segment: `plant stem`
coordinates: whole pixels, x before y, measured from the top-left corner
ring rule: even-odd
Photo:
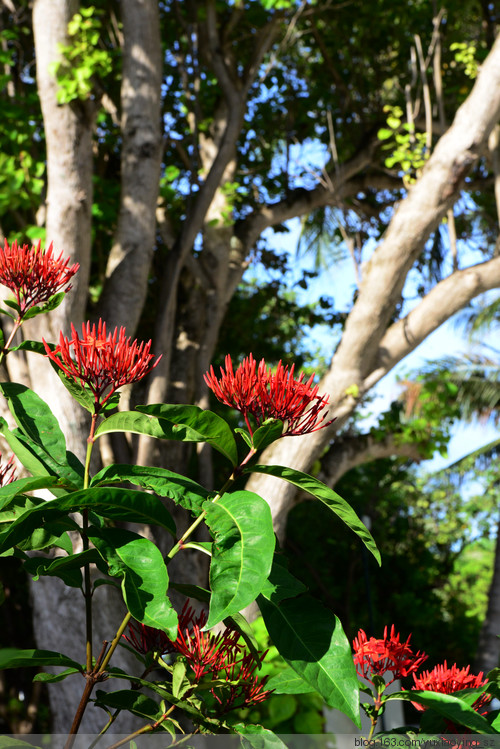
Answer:
[[[203,521],[207,514],[204,510],[185,532],[179,540],[172,548],[165,558],[166,565],[167,565],[180,550],[183,546],[186,540]],[[220,490],[212,500],[213,503],[217,502],[227,490],[236,480],[241,474],[243,468],[256,452],[256,450],[252,447],[247,455],[239,465],[235,467],[231,475]]]
[[[204,510],[185,532],[181,538],[172,548],[165,558],[166,565],[167,565],[183,546],[184,542],[194,531],[201,523],[205,518],[207,513]],[[219,493],[214,499],[214,502],[221,497]]]
[[[160,726],[175,709],[175,705],[172,705],[155,723],[146,725],[117,742],[107,747],[107,749],[116,749],[126,743],[132,740],[136,737],[143,734],[148,733],[154,730]]]
[[[15,322],[14,327],[7,341],[4,345],[2,350],[0,353],[0,365],[5,357],[9,350],[10,345],[12,342],[16,334],[22,323],[22,319],[18,318]]]
[[[90,572],[90,563],[84,565],[84,591],[86,615],[86,665],[87,673],[91,674],[93,665],[92,660],[92,596]],[[88,489],[90,473],[90,463],[96,425],[97,414],[93,413],[92,418],[89,436],[87,440],[87,449],[84,474],[84,489]],[[89,528],[88,510],[86,507],[82,512],[82,543],[84,552],[89,549],[88,526]]]
[[[130,612],[127,612],[113,640],[105,657],[99,667],[97,673],[101,674],[104,672],[120,640],[123,633],[131,618]]]

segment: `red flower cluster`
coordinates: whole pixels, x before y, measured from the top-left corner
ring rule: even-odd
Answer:
[[[268,676],[261,679],[255,673],[258,665],[253,655],[249,652],[239,661],[235,661],[228,666],[224,666],[221,672],[214,670],[212,678],[225,678],[226,683],[220,692],[215,688],[211,689],[211,693],[219,704],[221,713],[226,713],[231,710],[260,703],[268,699],[273,690],[266,690],[265,686]],[[268,651],[259,655],[261,664]]]
[[[163,631],[150,627],[147,625],[130,621],[128,625],[128,634],[122,634],[123,638],[139,653],[143,655],[152,654],[163,654],[168,651],[171,643],[167,636]]]
[[[484,686],[487,682],[482,672],[476,675],[470,674],[470,666],[459,669],[455,663],[450,667],[447,666],[447,662],[442,663],[430,671],[425,671],[419,676],[413,675],[415,686],[411,689],[425,690],[447,694],[452,694],[463,689],[474,688],[478,688]],[[473,709],[480,713],[491,700],[493,698],[488,694],[483,694],[472,705]],[[423,705],[412,703],[418,710],[423,711],[426,709]]]
[[[114,332],[107,334],[106,325],[100,319],[97,328],[89,322],[82,325],[82,338],[71,324],[72,337],[65,337],[61,332],[58,345],[54,350],[43,340],[47,356],[69,377],[83,386],[87,385],[95,396],[94,410],[96,414],[100,410],[116,390],[124,385],[139,381],[159,363],[161,356],[153,363],[154,355],[150,353],[151,342],[138,344],[137,340],[127,339],[124,327],[115,328]]]
[[[15,471],[15,467],[13,463],[14,456],[11,456],[9,460],[5,463],[0,462],[0,487],[5,486],[13,482],[16,478]],[[0,456],[1,459],[1,453]]]
[[[243,648],[239,643],[239,632],[228,628],[217,634],[202,631],[207,619],[206,612],[196,613],[186,602],[179,617],[178,633],[175,641],[170,640],[166,634],[143,624],[130,623],[128,634],[123,636],[136,651],[144,655],[148,653],[162,655],[169,653],[184,656],[192,672],[195,684],[206,676],[211,680],[224,680],[223,685],[211,687],[210,691],[219,707],[219,713],[265,701],[271,693],[264,688],[267,677],[261,680],[254,673],[258,665],[252,654],[242,654]],[[265,653],[259,657],[262,662]]]
[[[392,677],[388,684],[396,680],[415,672],[427,658],[426,654],[418,652],[415,655],[409,645],[411,634],[405,642],[400,642],[400,635],[395,633],[394,625],[392,625],[389,637],[385,626],[383,639],[372,638],[368,639],[364,631],[360,630],[353,642],[354,651],[354,661],[358,675],[364,677],[371,682],[373,675],[382,676],[388,672],[392,672]]]
[[[206,612],[201,612],[195,619],[193,609],[183,608],[184,618],[180,620],[177,639],[173,644],[173,650],[185,657],[191,668],[196,682],[208,674],[215,678],[214,674],[218,673],[240,653],[242,647],[238,644],[239,632],[226,628],[218,634],[202,631],[207,619]]]
[[[261,360],[258,366],[251,353],[234,372],[230,355],[225,357],[225,369],[220,368],[221,376],[219,380],[215,375],[213,367],[203,376],[207,385],[221,402],[242,412],[251,435],[253,433],[248,418],[249,413],[253,416],[258,426],[269,418],[284,421],[284,428],[282,436],[301,435],[311,433],[332,423],[333,419],[326,422],[328,397],[318,395],[318,386],[312,386],[314,375],[304,382],[303,372],[296,380],[294,376],[294,364],[290,369],[279,363],[274,373],[271,368],[267,369],[265,359]]]
[[[63,259],[62,252],[57,258],[53,256],[53,247],[52,242],[46,251],[41,248],[41,242],[31,247],[25,244],[21,247],[15,240],[10,247],[5,239],[3,250],[0,246],[0,282],[13,291],[20,309],[19,318],[22,319],[28,310],[34,306],[45,303],[55,294],[60,291],[68,292],[72,286],[68,283],[79,269],[79,263],[69,265],[69,259]]]

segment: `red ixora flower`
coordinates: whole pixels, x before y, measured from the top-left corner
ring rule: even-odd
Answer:
[[[29,309],[36,305],[45,303],[55,294],[60,291],[68,292],[71,288],[70,281],[80,267],[78,263],[71,265],[69,258],[63,259],[63,252],[56,258],[53,253],[52,242],[46,251],[41,248],[41,242],[31,247],[27,244],[19,245],[15,239],[11,245],[5,240],[3,250],[0,246],[0,283],[8,287],[14,294],[20,309],[19,315],[21,319]]]
[[[14,464],[13,465],[14,456],[11,456],[9,460],[5,463],[1,461],[1,452],[0,454],[0,487],[5,486],[13,482],[16,478],[16,470]]]
[[[201,631],[208,620],[206,612],[202,611],[196,617],[193,609],[185,604],[180,618],[177,639],[172,644],[172,651],[184,656],[193,672],[195,681],[199,681],[204,675],[216,673],[239,654],[241,647],[238,643],[239,635],[237,631],[227,628],[217,634]]]
[[[170,645],[170,641],[167,636],[163,631],[153,628],[141,623],[131,621],[128,625],[128,634],[123,633],[122,637],[139,653],[143,655],[150,653],[155,653],[164,654]]]
[[[382,676],[388,672],[392,672],[392,677],[388,683],[409,675],[417,670],[428,657],[425,653],[418,652],[414,654],[409,644],[411,638],[411,634],[405,642],[400,642],[400,636],[392,625],[389,637],[385,626],[383,639],[377,639],[372,637],[368,639],[362,628],[353,642],[354,652],[354,661],[358,675],[372,682],[372,675]]]
[[[478,675],[471,674],[469,665],[463,668],[458,668],[455,663],[449,668],[445,660],[444,663],[436,666],[430,671],[422,672],[419,676],[413,675],[415,685],[412,689],[424,690],[448,694],[452,694],[463,689],[474,688],[478,688],[484,686],[488,681],[481,671]],[[472,705],[473,709],[484,714],[483,709],[490,702],[492,698],[490,694],[482,694]],[[417,703],[412,703],[418,710],[423,711],[427,708]]]
[[[142,624],[129,622],[128,634],[123,634],[124,639],[140,654],[155,653],[160,656],[168,653],[180,655],[184,657],[192,673],[195,685],[205,677],[222,682],[212,687],[210,691],[218,706],[217,711],[221,714],[240,707],[253,705],[264,701],[271,694],[271,690],[265,690],[266,677],[259,679],[255,672],[259,665],[252,653],[244,653],[244,648],[239,643],[240,636],[237,631],[227,627],[219,633],[204,632],[203,628],[207,621],[207,615],[204,610],[197,614],[187,600],[179,616],[178,632],[175,640],[170,640],[165,633]],[[267,653],[259,654],[259,659],[261,663]]]
[[[72,337],[65,337],[61,331],[58,345],[52,350],[45,340],[43,340],[47,356],[69,377],[83,386],[87,385],[94,395],[95,402],[94,407],[96,414],[117,389],[125,385],[139,381],[160,362],[161,356],[153,363],[154,355],[150,353],[151,341],[140,343],[126,336],[124,327],[116,328],[113,333],[107,333],[105,324],[100,319],[97,328],[89,322],[82,324],[82,337],[79,336],[73,325],[71,325]]]
[[[258,426],[270,418],[283,421],[284,425],[283,436],[304,435],[329,425],[334,420],[325,421],[327,414],[328,395],[318,395],[318,386],[313,386],[314,373],[306,382],[302,372],[296,380],[294,376],[294,364],[290,369],[279,362],[275,372],[271,368],[267,369],[264,358],[257,364],[252,354],[246,357],[234,372],[230,355],[225,356],[225,370],[220,367],[221,377],[217,379],[213,367],[203,376],[207,385],[221,402],[242,412],[251,435],[253,433],[248,418],[249,413],[253,416]]]

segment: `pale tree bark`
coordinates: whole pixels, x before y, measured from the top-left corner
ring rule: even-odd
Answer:
[[[160,289],[161,304],[155,327],[155,345],[164,353],[161,362],[150,375],[146,402],[153,403],[168,400],[186,402],[199,401],[203,396],[200,374],[213,353],[221,323],[229,300],[246,267],[247,253],[242,250],[240,241],[234,232],[224,226],[223,212],[227,202],[222,189],[234,174],[237,144],[242,129],[249,91],[255,81],[261,62],[275,40],[277,24],[276,19],[256,34],[253,58],[243,72],[238,69],[231,43],[226,41],[218,25],[215,0],[208,0],[206,8],[206,17],[199,20],[195,30],[198,45],[208,65],[218,80],[221,97],[209,132],[201,134],[196,146],[201,168],[199,189],[190,199],[189,208],[180,233],[175,239],[167,260]],[[137,462],[144,464],[152,462],[156,445],[148,438],[140,438]],[[195,101],[190,116],[191,127],[196,134],[200,113]],[[198,235],[203,235],[203,251],[198,259],[191,254]],[[218,226],[209,225],[217,220]]]
[[[429,236],[457,198],[467,175],[486,147],[489,135],[500,116],[500,38],[493,47],[469,96],[459,109],[452,125],[439,141],[420,178],[396,210],[384,238],[363,270],[363,278],[356,302],[347,320],[342,339],[319,389],[329,394],[333,405],[331,413],[338,420],[328,429],[321,430],[301,439],[287,438],[275,443],[263,454],[264,462],[288,465],[306,471],[320,455],[331,438],[355,409],[358,400],[353,393],[357,387],[360,396],[369,389],[422,340],[459,309],[454,302],[455,290],[459,290],[462,305],[483,292],[500,284],[500,263],[498,258],[465,271],[456,272],[435,287],[405,319],[390,326],[390,320],[400,299],[407,275]],[[290,486],[274,478],[256,474],[250,478],[247,488],[260,494],[270,503],[277,528],[281,527],[295,492]]]
[[[34,0],[33,21],[37,59],[37,82],[44,120],[47,149],[47,176],[48,182],[46,228],[48,242],[53,242],[56,253],[63,252],[81,265],[63,305],[50,315],[38,317],[26,327],[29,335],[37,339],[57,340],[60,330],[67,332],[71,321],[77,326],[84,316],[87,299],[90,262],[92,188],[92,135],[96,110],[94,102],[78,101],[62,106],[57,103],[57,82],[49,70],[50,63],[59,58],[58,45],[68,44],[67,24],[78,8],[78,3],[65,0]],[[58,579],[48,577],[32,585],[35,636],[39,647],[64,653],[82,663],[85,659],[85,623],[84,602],[80,591],[63,585]],[[46,361],[30,355],[28,361],[30,379],[36,392],[50,404],[66,435],[68,447],[83,460],[86,446],[85,438],[88,428],[85,412],[76,406]],[[84,686],[83,680],[78,678],[52,685],[50,695],[54,733],[68,732]],[[97,650],[103,639],[111,639],[120,621],[123,604],[119,595],[107,585],[95,597],[95,646]],[[104,724],[101,710],[88,710],[80,730],[89,733],[99,732]],[[118,658],[116,662],[126,668],[126,661]],[[113,622],[109,621],[110,610]]]
[[[123,137],[121,156],[121,187],[120,210],[116,234],[107,265],[106,282],[99,306],[99,313],[111,329],[120,324],[126,327],[128,335],[133,336],[143,309],[155,240],[156,214],[162,153],[161,114],[162,57],[158,3],[153,0],[129,0],[122,4],[124,45],[123,52],[123,73],[121,91],[121,130]]]
[[[408,459],[415,463],[419,463],[423,458],[418,443],[402,443],[396,440],[395,435],[389,433],[382,439],[376,439],[370,434],[340,436],[321,459],[321,468],[318,478],[332,489],[348,471],[358,466],[372,461],[395,456]]]

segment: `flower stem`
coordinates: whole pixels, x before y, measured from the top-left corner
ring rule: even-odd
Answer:
[[[92,596],[90,572],[90,564],[86,563],[84,567],[84,591],[86,615],[86,666],[88,675],[92,672]],[[92,449],[94,442],[97,414],[93,414],[91,424],[89,436],[87,440],[87,449],[84,474],[84,489],[88,489],[90,473],[90,464]],[[89,528],[88,508],[82,510],[82,543],[84,552],[89,549],[88,526]]]
[[[175,709],[176,705],[172,705],[155,723],[146,725],[117,742],[107,747],[107,749],[116,749],[126,743],[133,740],[137,736],[154,731],[157,728],[162,724]]]
[[[186,531],[184,534],[172,548],[166,556],[165,559],[167,565],[172,559],[180,550],[183,546],[185,541],[194,531],[201,523],[205,518],[207,513],[204,510]],[[220,493],[212,500],[215,501],[220,498]]]
[[[22,319],[19,318],[15,321],[13,329],[7,341],[4,345],[0,353],[0,365],[3,361],[3,360],[8,352],[11,344],[16,334],[22,323]]]
[[[182,536],[166,556],[165,559],[167,565],[172,559],[183,547],[186,540],[204,520],[208,512],[203,511]],[[256,452],[256,450],[252,447],[247,455],[243,460],[234,470],[221,489],[211,501],[215,504],[227,490],[236,480],[241,474],[243,468]]]
[[[113,640],[105,657],[100,665],[99,669],[97,673],[103,673],[105,670],[117,646],[120,641],[121,637],[131,618],[130,612],[127,612]]]

